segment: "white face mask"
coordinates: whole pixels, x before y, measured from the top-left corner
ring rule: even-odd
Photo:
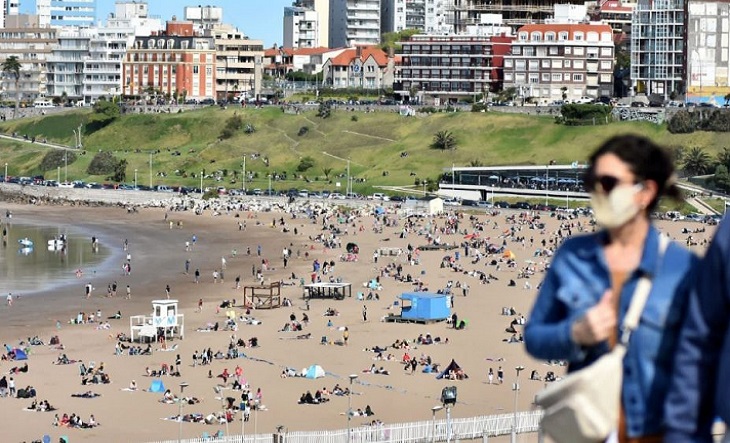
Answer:
[[[633,218],[640,210],[639,205],[635,202],[634,197],[643,187],[642,183],[631,186],[617,186],[608,194],[593,191],[590,195],[591,205],[593,209],[596,222],[604,228],[616,228],[621,226]]]

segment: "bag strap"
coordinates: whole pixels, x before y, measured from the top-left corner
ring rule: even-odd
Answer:
[[[652,286],[652,282],[650,278],[644,275],[639,280],[633,295],[631,303],[625,316],[621,327],[622,331],[621,342],[625,347],[627,345],[632,331],[635,330],[638,325],[641,314],[644,308]],[[670,242],[667,235],[659,234],[659,255],[658,260],[662,259]]]

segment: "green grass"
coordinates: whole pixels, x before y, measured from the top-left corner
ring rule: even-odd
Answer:
[[[725,206],[726,200],[721,198],[712,197],[710,198],[698,198],[701,200],[720,214],[725,214]]]
[[[89,176],[85,171],[95,151],[108,150],[128,161],[127,181],[131,182],[137,168],[139,183],[148,184],[150,152],[156,152],[153,156],[153,184],[200,184],[191,174],[228,170],[228,176],[219,185],[239,188],[242,157],[252,153],[262,154],[257,161],[247,157],[247,170],[257,172],[260,178],[246,187],[267,188],[267,173],[287,171],[291,179],[302,156],[309,156],[315,160],[315,166],[296,179],[273,183],[276,189],[298,188],[335,190],[334,182],[345,180],[331,177],[346,172],[346,162],[326,156],[323,151],[339,157],[351,159],[351,174],[367,181],[353,184],[355,192],[368,193],[380,185],[413,185],[415,178],[434,180],[451,165],[468,166],[473,162],[486,166],[516,164],[543,165],[554,159],[559,165],[583,160],[604,140],[611,136],[629,132],[646,135],[666,146],[702,146],[712,155],[725,145],[725,133],[669,134],[664,127],[646,123],[629,122],[587,127],[568,127],[555,124],[552,118],[498,113],[442,113],[416,117],[402,117],[395,113],[353,113],[338,109],[327,119],[316,118],[316,109],[296,115],[284,114],[278,106],[261,109],[231,108],[224,110],[214,107],[176,114],[125,115],[105,128],[84,136],[85,155],[69,166],[69,179],[104,181],[107,177]],[[89,120],[89,110],[2,123],[0,132],[16,132],[69,145],[73,144],[73,129]],[[43,174],[55,178],[57,171],[38,171],[38,166],[45,150],[32,145],[0,141],[0,163],[8,162],[11,175]],[[250,136],[240,131],[230,139],[219,141],[218,137],[226,122],[235,112],[257,129]],[[457,137],[458,149],[447,152],[430,149],[433,136],[439,130],[452,131]],[[324,178],[323,168],[332,168],[330,184]],[[298,132],[305,125],[310,130],[300,137]],[[269,157],[270,167],[265,166],[262,157]],[[168,175],[164,178],[155,176],[160,170]],[[239,176],[233,184],[232,170]],[[409,152],[407,157],[401,158],[401,152]]]

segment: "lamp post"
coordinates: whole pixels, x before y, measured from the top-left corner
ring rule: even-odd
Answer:
[[[65,166],[64,175],[64,182],[68,183],[68,178],[67,176],[68,170],[67,153],[65,153],[64,156],[64,162]]]
[[[515,394],[514,397],[513,423],[511,437],[511,443],[516,443],[517,433],[517,417],[518,399],[519,389],[520,391],[519,378],[520,372],[524,370],[524,366],[518,366],[515,368],[516,372],[516,382],[514,383],[512,388]]]
[[[546,165],[546,170],[545,189],[545,203],[546,207],[548,205],[549,191],[549,165]]]
[[[179,384],[180,390],[180,395],[178,399],[179,413],[178,415],[179,425],[178,442],[180,443],[182,440],[182,422],[183,424],[182,415],[182,396],[185,387],[189,386],[190,385],[186,382],[182,382]]]
[[[351,428],[352,408],[351,403],[352,389],[354,380],[358,378],[358,374],[349,375],[350,384],[348,396],[347,424],[347,441],[348,443],[352,440],[351,437]]]
[[[347,159],[330,154],[322,150],[322,154],[339,160],[347,162],[347,179],[346,192],[346,196],[351,193],[352,189],[351,190],[351,186],[350,165],[351,161],[348,157]],[[357,163],[355,163],[357,165],[362,166],[364,166]]]
[[[8,165],[7,161],[4,165],[5,168],[3,181],[6,182],[8,181],[8,176],[7,178],[8,172]]]
[[[134,172],[134,190],[137,190],[137,183],[138,173],[138,169],[135,169]]]
[[[272,193],[272,186],[271,184],[272,174],[268,174],[268,196],[271,197]]]
[[[200,175],[200,187],[201,197],[204,193],[203,188],[203,179],[204,171],[201,170]]]
[[[59,165],[57,168],[57,181],[60,185],[61,182],[60,177],[60,169],[61,169]]]
[[[241,418],[241,441],[242,443],[246,440],[244,440],[245,430],[245,424],[246,410],[248,407],[248,400],[247,397],[245,401],[242,399],[240,406]]]
[[[443,409],[443,405],[436,405],[431,408],[432,412],[432,430],[431,443],[435,443],[436,439],[436,426],[435,417],[437,412]]]
[[[152,157],[153,153],[151,151],[149,154],[149,184],[151,190],[152,188],[152,165]]]
[[[245,196],[246,191],[245,187],[246,179],[246,158],[245,154],[243,158],[242,169],[242,191]]]

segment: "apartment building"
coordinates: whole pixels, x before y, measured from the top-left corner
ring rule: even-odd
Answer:
[[[293,6],[284,8],[283,35],[283,41],[282,46],[285,48],[313,48],[321,46],[319,39],[320,31],[320,25],[318,12],[314,10],[301,7]]]
[[[102,28],[94,28],[89,40],[89,50],[83,64],[83,99],[85,103],[93,103],[101,97],[112,97],[122,95],[122,65],[127,49],[134,43],[134,28],[108,27]]]
[[[340,54],[325,61],[323,65],[323,85],[334,89],[355,88],[360,88],[374,90],[378,89],[389,88],[393,86],[395,69],[395,61],[393,57],[389,57],[383,50],[376,46],[359,46],[343,50]]]
[[[115,12],[110,14],[107,19],[106,27],[118,29],[133,28],[135,36],[147,36],[160,33],[163,29],[162,21],[160,17],[148,15],[148,3],[144,0],[118,0],[115,4]]]
[[[90,27],[95,24],[96,16],[97,0],[36,0],[36,13],[39,17],[41,26],[68,27],[68,26],[85,27]]]
[[[57,43],[53,45],[51,54],[47,57],[47,97],[64,97],[72,101],[78,101],[83,99],[84,61],[88,57],[91,32],[85,29],[73,28],[59,29]]]
[[[730,93],[729,75],[730,71],[730,63],[728,59],[730,52],[728,37],[730,33],[730,3],[722,1],[691,1],[688,5],[686,64],[687,80],[687,93],[690,101],[713,101],[719,105],[723,105],[725,96]]]
[[[317,39],[318,43],[314,46],[327,46],[329,41],[330,8],[330,0],[295,0],[292,5],[293,6],[315,11],[317,15]]]
[[[505,25],[511,26],[515,30],[523,25],[533,23],[544,23],[553,16],[555,2],[551,0],[453,0],[448,8],[447,23],[452,26],[455,33],[466,33],[468,26],[481,23],[481,14],[502,14]],[[561,0],[560,4],[584,5],[585,0]]]
[[[682,0],[639,0],[632,18],[631,43],[631,78],[635,94],[658,95],[668,98],[673,92],[682,93],[685,88],[686,47],[685,42],[685,9],[687,2]]]
[[[209,6],[186,6],[184,9],[184,20],[192,23],[196,33],[202,34],[207,30],[211,30],[215,27],[223,24],[223,9],[220,7],[207,5]]]
[[[5,20],[7,13],[7,0],[0,0],[0,28],[4,28],[5,26]]]
[[[194,35],[194,27],[192,22],[168,21],[164,32],[158,35],[135,37],[132,47],[128,49],[123,66],[123,94],[130,96],[146,96],[153,92],[194,99],[214,98],[216,94],[216,65],[215,42],[213,37],[202,37]]]
[[[57,42],[56,29],[39,27],[37,15],[17,14],[6,16],[6,27],[0,30],[0,61],[15,55],[21,63],[21,75],[18,85],[21,101],[31,102],[37,98],[46,96],[47,90],[47,72],[46,61],[52,50],[52,46]],[[0,72],[0,93],[3,99],[12,99],[16,96],[15,79]]]
[[[235,95],[243,94],[248,97],[256,96],[261,89],[262,69],[262,62],[264,54],[263,42],[259,40],[252,40],[237,29],[229,25],[217,25],[205,34],[213,37],[215,46],[216,66],[216,97],[220,99],[226,98],[231,93]]]
[[[611,96],[613,89],[614,46],[612,29],[609,25],[597,23],[565,24],[529,24],[518,29],[517,38],[513,43],[511,54],[504,59],[504,88],[515,88],[519,99],[524,101],[529,98],[536,102],[542,103],[562,99],[573,100],[585,97]]]
[[[359,45],[376,45],[380,43],[381,28],[380,24],[381,8],[381,0],[331,0],[330,7],[329,40],[329,47],[353,47]]]
[[[423,33],[431,35],[438,34],[448,34],[452,28],[447,24],[447,0],[382,0],[381,9],[381,29],[382,33],[391,32],[397,32],[409,29],[417,30]]]
[[[408,41],[402,42],[402,50],[398,54],[401,59],[395,75],[394,92],[409,101],[416,101],[420,103],[432,103],[437,105],[451,101],[474,97],[499,89],[501,84],[500,73],[504,57],[509,53],[513,38],[505,33],[500,35],[448,35],[444,36],[424,35],[414,35]]]

